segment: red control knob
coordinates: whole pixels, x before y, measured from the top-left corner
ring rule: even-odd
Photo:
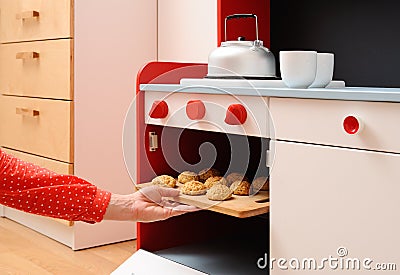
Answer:
[[[164,101],[154,101],[151,109],[149,113],[149,115],[151,118],[162,119],[160,118],[165,118],[168,114],[168,106],[166,102]]]
[[[237,125],[244,124],[247,118],[247,112],[244,106],[240,104],[231,104],[228,108],[227,113],[226,111],[225,123],[229,124],[230,125]]]
[[[198,120],[202,119],[205,115],[205,111],[206,111],[204,103],[200,100],[192,100],[188,102],[186,106],[186,113],[188,117],[192,120]]]
[[[358,118],[356,116],[350,115],[343,120],[343,127],[345,132],[349,134],[357,134],[361,129],[362,125]]]

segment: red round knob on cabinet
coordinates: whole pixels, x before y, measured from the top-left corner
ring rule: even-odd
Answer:
[[[168,115],[168,106],[166,102],[164,101],[154,101],[151,109],[149,113],[149,115],[151,118],[155,118],[159,119],[164,118]]]
[[[362,126],[361,122],[356,116],[350,115],[343,120],[343,127],[345,132],[349,134],[356,134],[360,131]]]
[[[187,103],[186,108],[186,113],[188,117],[192,120],[198,120],[202,119],[205,115],[205,111],[206,111],[204,103],[200,100],[191,100]]]
[[[240,104],[231,104],[228,108],[227,113],[226,111],[225,123],[229,124],[230,125],[237,125],[244,124],[247,118],[247,112],[244,106]]]

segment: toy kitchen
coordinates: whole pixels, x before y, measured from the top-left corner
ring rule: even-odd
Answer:
[[[146,269],[164,270],[163,274],[293,274],[305,274],[333,272],[357,274],[378,270],[393,274],[400,264],[400,254],[397,250],[400,243],[400,225],[397,211],[400,207],[400,130],[397,126],[400,119],[400,85],[385,68],[383,77],[377,76],[377,66],[382,66],[383,61],[375,63],[372,51],[351,55],[354,62],[363,54],[363,58],[371,58],[371,68],[375,74],[374,78],[366,77],[364,82],[357,69],[350,73],[346,61],[353,47],[340,42],[332,43],[333,35],[314,40],[306,37],[309,22],[296,13],[296,8],[287,9],[288,3],[298,7],[302,1],[271,1],[271,46],[278,64],[279,51],[303,48],[335,52],[335,78],[324,88],[288,88],[277,75],[279,66],[252,66],[243,65],[226,71],[240,73],[222,75],[215,67],[223,66],[210,56],[208,64],[153,62],[146,65],[138,75],[136,107],[137,115],[137,183],[147,183],[159,175],[169,175],[175,178],[184,171],[198,172],[207,168],[215,168],[225,176],[231,173],[241,173],[250,182],[259,177],[268,177],[269,191],[258,190],[247,196],[234,195],[230,200],[215,203],[202,196],[183,197],[181,201],[205,209],[159,222],[138,224],[138,251],[133,255],[137,262],[147,262]],[[132,275],[142,272],[123,265],[114,273],[131,268]],[[337,11],[346,6],[345,1],[338,1]],[[291,32],[297,22],[303,22],[302,26]],[[272,12],[279,9],[283,11],[279,16]],[[265,61],[270,65],[273,59],[269,56]],[[321,22],[320,28],[330,28]],[[382,53],[383,60],[390,53]],[[325,4],[319,4],[321,13]],[[310,30],[316,34],[317,26]]]

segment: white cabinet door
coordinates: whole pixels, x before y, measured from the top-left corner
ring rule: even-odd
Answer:
[[[217,0],[158,0],[158,61],[165,61],[188,62],[194,62],[207,63],[209,53],[217,47]]]
[[[361,150],[277,141],[272,143],[276,156],[271,171],[271,207],[270,218],[271,258],[274,262],[272,274],[290,273],[300,262],[300,269],[304,259],[315,259],[317,267],[324,265],[324,274],[334,269],[342,271],[348,266],[357,268],[357,262],[361,263],[359,274],[365,273],[364,264],[372,269],[381,268],[380,263],[395,263],[400,269],[400,254],[398,250],[400,243],[400,221],[399,217],[400,201],[400,155]],[[309,274],[310,270],[306,269],[295,274]],[[305,260],[307,268],[310,261]],[[340,252],[347,255],[341,257]],[[387,265],[386,268],[394,268]],[[282,268],[278,267],[279,262]]]

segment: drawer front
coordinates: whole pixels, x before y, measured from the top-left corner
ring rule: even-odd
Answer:
[[[373,150],[393,152],[400,152],[400,130],[397,126],[400,119],[400,103],[372,102],[347,101],[327,100],[297,99],[289,98],[271,98],[270,102],[270,106],[275,133],[270,134],[277,139],[331,145]],[[345,118],[351,116],[355,117],[359,122],[360,128],[356,134],[348,134],[344,129],[343,123]]]
[[[72,40],[67,39],[61,40],[40,41],[0,45],[0,90],[1,94],[49,98],[66,99],[72,99],[72,89],[73,85],[72,80]]]
[[[13,149],[69,163],[73,163],[73,147],[72,140],[73,136],[72,119],[72,102],[68,101],[30,98],[7,96],[3,96],[2,105],[0,112],[0,116],[2,119],[0,126],[0,139],[2,142],[2,146]]]
[[[73,36],[72,17],[72,0],[0,0],[1,13],[0,20],[0,43],[37,40],[60,38],[68,38]]]
[[[234,134],[265,137],[268,137],[268,119],[269,115],[268,108],[268,98],[263,98],[251,96],[235,96],[226,94],[222,95],[197,93],[181,93],[177,92],[173,93],[157,92],[149,91],[145,93],[145,123],[150,124],[209,131],[222,132]],[[246,120],[241,124],[235,125],[227,124],[225,120],[229,106],[239,104],[243,106],[247,114]],[[188,102],[194,100],[200,100],[204,105],[204,117],[197,119],[192,119],[188,116],[186,108]],[[164,118],[151,118],[149,114],[155,101],[165,101],[168,106],[168,115]]]
[[[61,174],[73,174],[73,164],[69,163],[62,162],[46,158],[30,154],[23,152],[10,149],[6,148],[1,148],[1,150],[18,158],[24,161],[32,163],[41,167],[43,167],[48,169],[56,173]]]

